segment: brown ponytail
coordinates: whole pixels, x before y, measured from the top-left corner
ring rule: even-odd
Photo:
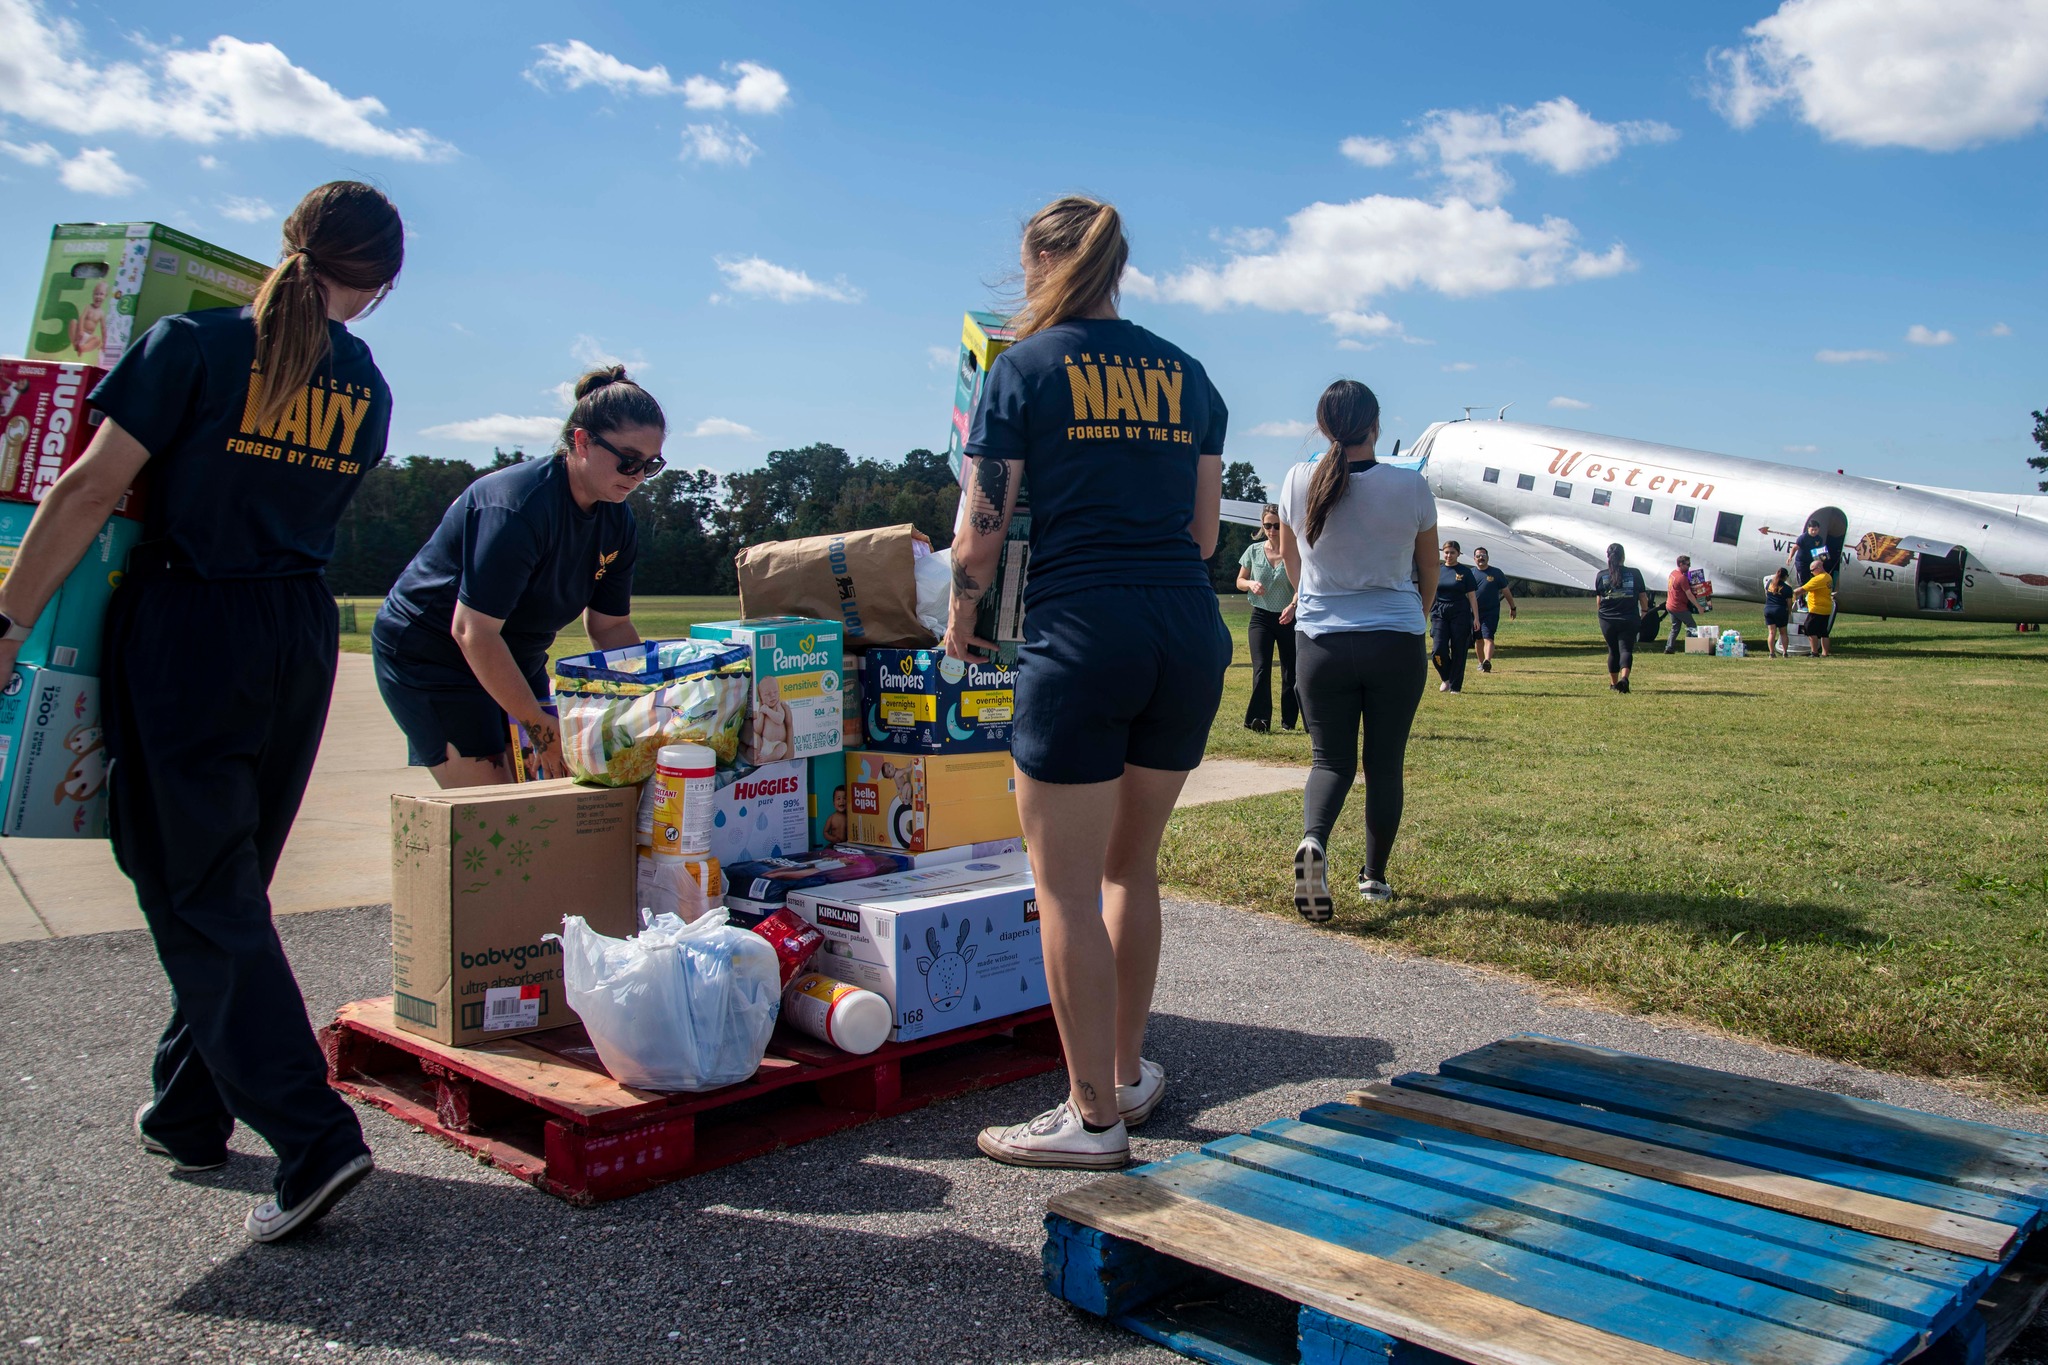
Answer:
[[[1028,222],[1023,233],[1024,254],[1035,263],[1043,252],[1052,259],[1027,270],[1025,298],[1013,324],[1019,339],[1117,302],[1129,251],[1118,212],[1112,205],[1078,195],[1063,197],[1043,207]]]
[[[379,190],[356,181],[335,181],[309,191],[283,223],[283,257],[264,282],[254,300],[257,376],[250,399],[258,427],[275,424],[327,357],[329,347],[326,284],[370,292],[393,282],[403,265],[404,233],[398,211]]]
[[[1380,404],[1371,389],[1356,380],[1339,380],[1328,386],[1317,405],[1317,426],[1332,445],[1311,476],[1304,515],[1303,540],[1312,547],[1321,535],[1330,514],[1345,496],[1349,485],[1349,465],[1344,453],[1345,447],[1369,444],[1378,438]]]

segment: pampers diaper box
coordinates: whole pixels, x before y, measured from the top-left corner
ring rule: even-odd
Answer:
[[[866,743],[872,747],[916,752],[1008,750],[1014,713],[1015,667],[992,661],[954,659],[940,650],[878,648],[869,650],[862,660],[862,692],[865,699]]]
[[[811,969],[884,996],[894,1012],[893,1041],[908,1041],[1048,1003],[1035,887],[1026,854],[1015,853],[838,884],[797,889],[788,894],[788,906],[820,930],[825,939]]]
[[[841,752],[842,745],[843,659],[843,628],[839,623],[800,617],[784,616],[693,625],[691,637],[747,644],[752,651],[752,693],[748,723],[742,733],[740,755],[750,763],[765,764]]]
[[[1022,836],[1016,802],[1015,768],[1009,753],[907,753],[869,749],[845,755],[849,805],[847,839],[849,843],[915,853]]]
[[[62,223],[53,229],[51,247],[26,353],[27,358],[91,364],[111,369],[152,324],[168,315],[251,303],[269,271],[266,266],[158,223]]]
[[[98,675],[105,618],[109,602],[124,573],[129,553],[140,537],[141,523],[117,514],[101,527],[80,561],[39,616],[36,626],[19,651],[19,659],[26,663],[45,664],[69,672]],[[4,582],[37,507],[31,504],[0,500],[0,582]]]
[[[93,677],[26,665],[16,668],[0,693],[0,792],[5,798],[4,812],[0,812],[0,834],[23,837],[102,838],[107,833],[106,759],[100,713],[100,683]]]

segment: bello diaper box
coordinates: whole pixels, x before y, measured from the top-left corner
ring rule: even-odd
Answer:
[[[111,369],[150,326],[166,315],[252,303],[270,267],[156,223],[74,223],[55,226],[26,354],[30,359],[85,363]]]
[[[6,801],[0,815],[0,834],[21,837],[102,838],[107,832],[106,758],[100,712],[100,683],[94,677],[25,665],[16,668],[0,693],[0,790]]]
[[[1014,765],[1008,752],[921,754],[863,749],[845,756],[849,803],[847,843],[888,849],[920,852],[1020,836]]]
[[[843,628],[839,623],[792,616],[781,616],[693,625],[691,637],[745,644],[752,650],[752,692],[748,722],[742,732],[740,753],[747,761],[758,764],[808,758],[842,750]]]
[[[960,752],[1009,750],[1017,670],[996,661],[960,661],[939,650],[877,648],[869,650],[862,660],[862,690],[865,701],[866,746],[912,752]]]
[[[393,901],[392,918],[394,1013],[399,1028],[457,1047],[574,1022],[576,1017],[563,998],[560,943],[544,936],[559,933],[565,914],[579,914],[599,933],[623,938],[637,931],[634,834],[637,787],[587,787],[566,779],[392,796]]]
[[[22,662],[48,665],[71,672],[96,675],[99,671],[104,621],[110,599],[124,572],[129,552],[140,537],[141,523],[118,515],[102,525],[80,561],[39,616],[31,635],[22,644],[18,656]],[[36,509],[32,504],[0,500],[0,582],[4,582]]]
[[[884,996],[894,1012],[893,1041],[908,1041],[1048,1003],[1035,886],[1026,855],[1017,853],[789,892],[788,907],[819,929],[825,940],[810,968]]]

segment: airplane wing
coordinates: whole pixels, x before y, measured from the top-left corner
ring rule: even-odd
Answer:
[[[1227,524],[1238,524],[1256,527],[1260,525],[1264,503],[1224,499],[1221,503],[1220,520]]]
[[[1478,545],[1486,546],[1492,564],[1514,578],[1590,591],[1602,563],[1562,541],[1514,530],[1496,519],[1463,504],[1439,497],[1437,501],[1439,537],[1459,539],[1467,558]]]

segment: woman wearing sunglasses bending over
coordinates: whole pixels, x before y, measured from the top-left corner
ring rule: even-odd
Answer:
[[[588,372],[575,386],[576,400],[551,457],[510,466],[478,478],[455,501],[388,596],[372,630],[379,690],[408,741],[410,764],[427,767],[443,789],[512,781],[507,717],[527,727],[541,776],[567,776],[555,720],[546,710],[548,651],[558,631],[581,615],[594,648],[613,649],[640,642],[630,614],[637,529],[626,499],[664,465],[665,417],[656,401],[617,365]]]

